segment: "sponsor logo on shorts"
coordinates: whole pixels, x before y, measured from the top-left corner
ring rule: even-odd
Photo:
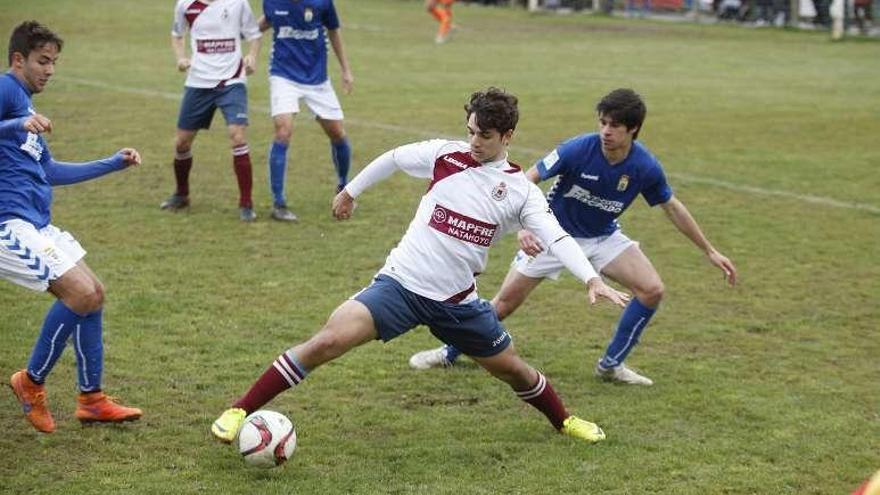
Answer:
[[[487,247],[490,245],[495,233],[497,229],[497,225],[487,223],[471,218],[439,205],[435,205],[429,224],[431,228],[455,238],[475,245]]]
[[[509,333],[506,331],[504,331],[501,336],[492,341],[492,347],[496,347],[502,343],[508,338],[509,338]]]
[[[197,50],[200,53],[208,54],[227,53],[231,53],[235,51],[236,46],[235,39],[231,38],[229,39],[199,40],[196,40]]]

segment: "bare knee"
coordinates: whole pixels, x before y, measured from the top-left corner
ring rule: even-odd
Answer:
[[[507,299],[501,298],[496,298],[492,300],[492,302],[496,313],[499,320],[504,320],[508,316],[515,310],[516,306],[513,302]]]
[[[292,126],[284,124],[280,125],[276,124],[275,129],[275,135],[274,137],[275,141],[286,145],[290,142],[293,132]]]
[[[103,306],[105,294],[103,285],[99,282],[95,281],[94,283],[87,287],[76,292],[63,301],[73,312],[82,315],[93,313],[101,309]]]
[[[639,288],[635,290],[636,296],[641,303],[649,307],[656,308],[660,303],[663,297],[665,290],[664,284],[659,280],[652,283]]]

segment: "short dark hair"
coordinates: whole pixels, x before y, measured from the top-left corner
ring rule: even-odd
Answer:
[[[623,124],[628,129],[638,128],[634,134],[633,139],[637,139],[647,112],[646,107],[640,95],[631,89],[625,88],[619,88],[609,93],[600,100],[596,106],[596,110],[599,116],[605,116],[616,122]]]
[[[8,64],[12,64],[13,53],[17,52],[22,54],[26,58],[29,56],[30,52],[47,44],[56,44],[59,53],[63,46],[63,41],[60,37],[45,26],[36,21],[31,20],[23,22],[15,27],[10,37],[8,49]]]
[[[496,129],[499,133],[504,134],[510,130],[515,129],[519,118],[517,97],[501,89],[494,87],[490,87],[483,91],[473,92],[468,103],[464,107],[468,120],[471,114],[476,114],[476,123],[481,130]]]

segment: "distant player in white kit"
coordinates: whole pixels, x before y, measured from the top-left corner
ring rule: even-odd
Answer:
[[[209,128],[215,112],[219,107],[225,119],[232,148],[232,159],[239,190],[239,216],[242,221],[250,222],[256,219],[252,201],[252,168],[245,131],[248,124],[246,77],[254,71],[261,44],[261,32],[247,0],[178,0],[175,8],[171,39],[178,70],[188,72],[177,125],[174,166],[176,192],[160,205],[163,210],[176,211],[186,208],[190,205],[189,177],[193,162],[191,149],[198,130]],[[188,30],[190,38],[191,58],[186,56],[184,37]],[[250,42],[248,53],[242,58],[242,37]]]
[[[261,30],[273,28],[273,42],[269,72],[271,111],[275,132],[269,155],[270,186],[273,197],[272,219],[293,223],[298,219],[288,206],[285,190],[288,150],[293,132],[293,118],[300,110],[300,99],[307,105],[330,140],[330,153],[337,175],[337,193],[346,185],[351,159],[351,147],[344,128],[342,108],[327,74],[327,39],[340,64],[343,91],[347,94],[352,91],[354,79],[345,52],[340,32],[341,26],[332,0],[263,0],[264,17],[260,21]]]
[[[534,183],[553,177],[557,178],[548,194],[550,207],[566,231],[574,237],[586,256],[600,272],[627,287],[635,296],[624,311],[604,355],[596,364],[593,372],[603,380],[636,385],[651,385],[653,381],[624,365],[624,361],[639,341],[640,336],[658,307],[664,292],[662,281],[650,261],[635,242],[622,233],[617,219],[640,194],[650,206],[659,205],[673,224],[702,251],[710,262],[721,270],[730,286],[736,283],[736,268],[730,260],[714,248],[682,202],[674,196],[659,162],[637,139],[646,114],[646,108],[640,96],[630,89],[617,89],[602,98],[597,105],[599,132],[577,136],[561,144],[525,174]],[[565,264],[529,231],[523,230],[519,236],[522,249],[517,255],[500,290],[492,301],[501,320],[515,311],[545,278],[557,279]],[[452,345],[417,353],[409,360],[412,368],[421,369],[451,365],[460,354]]]
[[[593,443],[606,437],[599,426],[569,414],[546,378],[517,355],[510,338],[490,304],[477,296],[475,275],[485,270],[489,248],[505,233],[525,228],[534,232],[574,275],[584,282],[590,303],[602,296],[623,307],[628,297],[604,284],[572,238],[559,226],[540,190],[525,178],[520,168],[507,162],[507,148],[518,120],[517,98],[501,90],[493,88],[473,94],[465,107],[469,142],[434,140],[399,147],[376,158],[333,199],[333,214],[338,220],[348,219],[354,210],[354,197],[399,170],[431,182],[405,235],[390,254],[372,284],[342,303],[315,336],[283,353],[236,403],[211,425],[214,436],[228,443],[234,439],[246,415],[262,407],[279,393],[300,383],[313,369],[340,356],[355,347],[377,339],[388,341],[420,325],[426,325],[436,337],[461,349],[493,375],[508,384],[519,398],[541,411],[558,431]]]

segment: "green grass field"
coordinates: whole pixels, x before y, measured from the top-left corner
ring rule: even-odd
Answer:
[[[880,42],[830,42],[827,33],[759,30],[578,16],[528,15],[524,10],[456,6],[459,33],[448,45],[433,45],[434,22],[415,0],[336,0],[356,81],[355,93],[342,97],[356,170],[390,147],[430,137],[464,135],[463,103],[472,90],[499,85],[520,96],[522,116],[510,158],[527,166],[566,137],[595,129],[592,105],[611,88],[632,86],[646,98],[650,112],[640,137],[664,163],[674,189],[718,248],[737,262],[742,282],[733,290],[659,211],[639,200],[623,218],[626,233],[640,242],[667,284],[666,300],[629,361],[657,381],[650,389],[601,384],[590,375],[619,313],[608,304],[588,309],[582,290],[571,276],[543,285],[507,323],[523,356],[545,372],[573,412],[602,424],[609,440],[593,447],[555,434],[543,417],[469,362],[452,370],[415,373],[407,368],[409,354],[437,343],[423,327],[387,345],[370,344],[315,372],[302,386],[268,405],[294,419],[301,440],[294,459],[281,470],[248,470],[233,449],[211,441],[208,425],[280,352],[316,331],[336,305],[368,283],[409,223],[425,183],[399,174],[365,194],[351,222],[335,223],[328,212],[335,181],[326,140],[317,125],[300,115],[291,154],[288,192],[301,223],[289,226],[269,221],[266,158],[271,137],[264,45],[258,74],[250,79],[251,128],[258,222],[248,226],[237,221],[236,187],[221,117],[196,141],[190,212],[171,216],[157,206],[173,190],[172,147],[182,82],[169,47],[172,1],[1,0],[0,33],[4,38],[22,20],[36,18],[57,30],[67,41],[55,79],[34,104],[56,124],[49,143],[56,159],[78,161],[104,156],[126,145],[141,149],[143,166],[86,184],[56,190],[53,223],[71,231],[89,251],[88,262],[107,286],[105,389],[146,412],[140,423],[117,427],[81,427],[73,416],[75,393],[74,357],[69,348],[47,385],[59,431],[49,436],[33,432],[8,390],[0,401],[0,494],[219,493],[386,494],[846,494],[880,467],[880,282],[880,146]],[[51,297],[0,284],[0,373],[3,379],[25,365]],[[488,299],[499,285],[516,246],[512,237],[499,244],[481,281],[481,294]],[[331,57],[331,78],[339,69]]]

